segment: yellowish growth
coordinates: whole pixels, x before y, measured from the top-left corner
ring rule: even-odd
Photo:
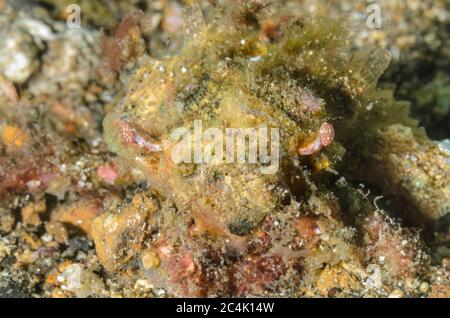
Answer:
[[[25,144],[28,139],[28,136],[26,132],[19,128],[15,126],[9,125],[7,125],[2,129],[1,134],[1,140],[4,145],[9,146],[15,146],[20,148],[21,147]]]

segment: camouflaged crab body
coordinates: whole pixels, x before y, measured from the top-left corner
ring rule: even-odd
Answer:
[[[131,165],[140,168],[146,176],[150,184],[163,195],[174,200],[177,206],[200,216],[217,214],[214,221],[224,230],[240,220],[253,228],[278,205],[282,198],[276,192],[267,189],[275,189],[281,183],[280,176],[292,167],[292,159],[297,157],[299,142],[320,132],[322,127],[332,127],[326,120],[324,102],[295,78],[291,79],[284,92],[276,92],[273,97],[266,95],[259,97],[267,83],[259,84],[263,77],[257,73],[268,71],[268,65],[254,61],[255,54],[262,54],[261,59],[272,59],[271,54],[258,51],[257,46],[261,46],[259,50],[269,52],[270,43],[265,44],[252,35],[242,39],[230,33],[223,35],[221,30],[205,30],[204,39],[187,47],[184,55],[164,61],[150,61],[139,68],[130,80],[130,92],[123,104],[124,113],[110,115],[105,121],[106,136],[112,150],[117,153]],[[202,120],[203,129],[212,127],[222,129],[231,127],[248,128],[265,126],[281,128],[281,153],[282,163],[281,172],[273,176],[261,175],[258,165],[243,164],[203,165],[199,164],[190,166],[174,164],[170,155],[176,142],[170,139],[170,132],[179,127],[192,127],[195,120]],[[322,133],[321,137],[326,143],[308,154],[313,154],[332,142],[332,137],[324,138]],[[229,45],[216,52],[215,47],[220,48],[226,41],[231,41]],[[277,107],[281,98],[290,99]],[[268,98],[277,99],[273,104]],[[219,42],[214,48],[211,42]],[[288,111],[281,107],[289,107]]]

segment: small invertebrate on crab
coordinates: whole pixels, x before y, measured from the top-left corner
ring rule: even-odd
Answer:
[[[304,142],[302,144],[298,149],[299,155],[311,155],[318,152],[323,148],[329,145],[333,142],[335,133],[332,125],[328,123],[323,123],[318,132],[311,138]]]
[[[155,143],[153,143],[144,138],[143,135],[138,132],[136,128],[132,126],[129,122],[125,120],[120,120],[120,130],[124,141],[128,144],[132,145],[132,144],[136,145],[141,148],[151,152],[158,152],[162,151],[161,146]]]

